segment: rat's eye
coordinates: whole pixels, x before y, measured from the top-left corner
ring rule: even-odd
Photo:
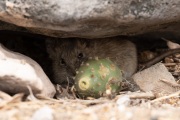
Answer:
[[[78,58],[78,59],[82,59],[84,57],[83,53],[79,53]]]
[[[62,64],[60,65],[65,65],[66,64],[64,59],[62,57],[60,63]]]

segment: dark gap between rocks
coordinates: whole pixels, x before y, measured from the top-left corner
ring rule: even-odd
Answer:
[[[18,52],[27,56],[28,56],[33,59],[38,63],[40,64],[44,71],[53,83],[53,77],[52,62],[49,58],[48,54],[46,50],[45,39],[48,37],[42,35],[27,33],[8,31],[0,31],[0,41],[4,46],[13,51]],[[124,38],[129,39],[136,44],[138,51],[138,57],[139,65],[143,62],[148,61],[150,57],[155,57],[162,53],[168,48],[167,45],[166,41],[161,38],[163,38],[170,35],[163,35],[157,36],[157,33],[154,34],[154,37],[152,33],[149,33],[145,34],[132,37],[124,36],[121,37]],[[178,68],[177,67],[167,66],[169,70],[177,80],[179,79],[179,75],[180,71],[174,70]],[[180,59],[179,57],[172,58],[172,55],[170,58],[166,58],[165,63],[168,63],[168,61],[173,62],[179,63]],[[177,37],[175,36],[172,37],[167,40],[177,41]],[[172,38],[176,38],[175,40]],[[169,59],[171,60],[166,60]]]

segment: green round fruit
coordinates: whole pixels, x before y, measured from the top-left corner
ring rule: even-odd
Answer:
[[[79,96],[83,98],[89,97],[93,97],[97,98],[106,95],[107,91],[112,94],[119,92],[121,90],[122,76],[121,70],[118,67],[118,66],[108,59],[99,59],[94,60],[89,60],[81,66],[77,72],[77,74],[75,80],[75,88]]]

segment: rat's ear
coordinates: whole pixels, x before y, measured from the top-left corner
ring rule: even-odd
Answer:
[[[80,39],[76,41],[78,42],[77,43],[78,47],[85,48],[90,48],[92,46],[92,42],[89,41],[91,40],[85,39]]]
[[[47,38],[49,39],[46,39],[46,48],[48,53],[51,59],[52,57],[52,60],[55,56],[56,51],[56,47],[58,40],[54,38],[55,39],[51,38]]]

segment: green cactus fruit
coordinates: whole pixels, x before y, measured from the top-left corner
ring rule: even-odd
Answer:
[[[77,72],[77,74],[75,80],[75,88],[79,96],[83,98],[89,97],[93,97],[98,98],[105,95],[108,92],[112,94],[119,92],[121,88],[122,79],[122,75],[121,71],[118,67],[118,66],[108,59],[96,59],[94,60],[89,60],[81,66]]]

